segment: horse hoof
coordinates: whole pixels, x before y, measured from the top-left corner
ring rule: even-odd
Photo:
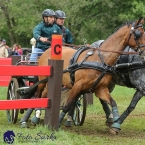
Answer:
[[[106,125],[109,127],[111,127],[113,123],[114,123],[113,118],[108,118],[106,121]]]
[[[36,126],[36,124],[31,121],[31,125],[34,126]]]
[[[20,127],[23,128],[29,128],[28,124],[26,123],[21,123]]]
[[[66,121],[64,125],[66,127],[72,127],[72,121]]]
[[[33,124],[34,126],[38,124],[39,124],[40,120],[40,118],[38,118],[35,116],[34,115],[31,119],[32,126]]]
[[[116,128],[110,128],[109,132],[114,135],[117,135],[118,134],[120,130]]]
[[[112,126],[113,122],[106,122],[106,126],[108,126],[110,128]]]

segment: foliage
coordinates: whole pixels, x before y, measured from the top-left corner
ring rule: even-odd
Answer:
[[[66,27],[68,27],[71,31],[75,41],[73,42],[76,44],[80,44],[84,43],[82,39],[87,39],[87,43],[91,43],[97,40],[102,39],[106,39],[110,35],[123,23],[127,21],[135,20],[142,16],[145,17],[145,4],[140,0],[125,1],[119,0],[78,0],[80,1],[72,0],[43,0],[23,0],[25,1],[19,0],[0,0],[0,13],[1,17],[0,26],[0,37],[4,38],[8,40],[8,44],[11,45],[17,42],[25,46],[30,46],[29,41],[31,38],[33,29],[38,22],[42,21],[41,13],[44,9],[49,8],[55,10],[53,11],[60,9],[64,11],[67,15],[65,22]]]

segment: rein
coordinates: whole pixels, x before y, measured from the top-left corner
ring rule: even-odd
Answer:
[[[106,52],[110,52],[122,54],[126,55],[129,54],[140,54],[137,52],[129,52],[119,51],[111,50],[113,51],[109,50],[99,49],[100,48],[95,48],[95,50],[103,51]],[[92,48],[94,49],[94,47],[89,47]]]
[[[77,45],[71,44],[63,43],[63,46],[68,46],[78,48],[85,46],[83,45]],[[52,41],[51,40],[50,42],[48,38],[46,42],[50,43],[51,45]]]
[[[123,55],[134,54],[140,54],[144,52],[126,52],[122,51],[108,50],[102,49],[100,50],[99,48],[95,48],[96,50],[102,51],[105,52],[109,52],[118,53]],[[86,46],[84,45],[77,45],[64,43],[63,46],[68,46],[78,48]],[[137,50],[140,48],[145,46],[145,45],[139,45],[141,46],[137,45],[140,47],[137,47]],[[92,47],[88,46],[88,44],[87,47],[89,47],[91,49],[92,48],[93,50],[94,48],[95,47]],[[51,41],[47,40],[47,42],[51,44]],[[131,36],[131,33],[128,40],[128,42]],[[137,44],[138,44],[138,43],[137,42]],[[144,51],[144,50],[143,49],[143,51]]]
[[[76,45],[64,43],[63,46],[68,46],[78,48],[85,46],[83,45]]]
[[[138,52],[127,52],[121,51],[109,50],[101,49],[101,50],[98,48],[93,47],[87,46],[88,47],[91,49],[92,49],[96,48],[94,49],[97,50],[106,52],[110,52],[117,53],[125,55],[130,54],[141,54]],[[86,45],[77,45],[69,44],[65,43],[64,46],[72,46],[76,48],[79,48],[84,46]],[[142,45],[142,47],[143,47],[143,46]]]

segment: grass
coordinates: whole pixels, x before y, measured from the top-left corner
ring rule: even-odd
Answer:
[[[145,112],[144,114],[145,106],[145,102],[144,97],[140,100],[136,108],[129,116],[122,125],[121,127],[122,129],[118,135],[113,135],[109,133],[109,129],[105,124],[106,119],[103,111],[101,105],[96,97],[94,97],[94,104],[87,107],[87,113],[85,123],[81,126],[73,126],[72,128],[68,128],[64,127],[64,121],[59,130],[60,131],[53,131],[47,128],[47,126],[40,125],[36,127],[31,126],[29,129],[21,129],[20,127],[19,120],[20,120],[22,116],[20,113],[18,122],[15,124],[8,124],[6,115],[6,111],[0,111],[0,145],[4,145],[5,144],[3,140],[3,134],[8,130],[13,130],[16,136],[13,144],[16,145],[30,145],[28,144],[35,145],[41,145],[39,144],[48,145],[81,145],[79,144],[88,145],[123,145],[121,144],[128,145],[140,145],[144,144],[145,140],[145,124],[144,126],[145,118]],[[117,86],[112,94],[113,98],[116,100],[119,110],[120,114],[126,109],[130,102],[135,91],[134,89],[131,89],[123,87]],[[1,99],[6,99],[6,94],[7,88],[3,87],[0,88],[1,95]],[[53,137],[56,137],[56,140],[53,141],[47,137],[54,133]],[[36,137],[37,141],[35,142],[34,143]],[[21,133],[21,137],[19,137],[20,135]]]

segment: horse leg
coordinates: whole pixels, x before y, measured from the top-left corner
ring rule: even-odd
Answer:
[[[143,97],[143,93],[141,91],[137,90],[134,95],[129,106],[128,107],[120,117],[117,121],[117,123],[122,124],[126,118],[135,108],[139,100]]]
[[[79,83],[75,83],[70,92],[69,97],[67,100],[66,104],[65,105],[62,110],[62,111],[59,116],[59,126],[60,126],[63,120],[63,119],[68,111],[69,111],[73,103],[73,102],[80,92],[81,88],[80,86],[82,85],[78,82]]]
[[[116,122],[119,118],[119,114],[117,105],[115,101],[111,96],[109,92],[108,88],[101,88],[95,91],[95,95],[97,96],[104,101],[109,103],[112,108],[113,120],[114,123],[111,125],[110,132],[114,134],[118,133],[120,129],[120,124]]]
[[[99,99],[102,105],[104,111],[106,115],[106,120],[107,118],[106,123],[106,125],[110,127],[113,123],[114,122],[113,119],[113,115],[106,101],[105,103],[103,100]]]
[[[109,107],[107,102],[102,101],[104,100],[99,99],[102,105],[104,111],[106,115],[106,120],[107,118],[106,123],[106,125],[110,127],[113,123],[113,115]],[[114,90],[115,86],[115,83],[112,81],[111,81],[108,86],[109,91],[110,93]]]
[[[72,120],[75,107],[75,101],[71,106],[70,110],[68,112],[67,119],[64,125],[66,126],[64,127],[71,127],[72,125],[72,121],[74,120]]]
[[[121,126],[117,121],[119,118],[119,114],[117,105],[115,101],[115,100],[112,99],[111,102],[112,109],[113,119],[114,123],[111,125],[110,129],[110,133],[115,134],[119,133],[120,129],[121,130],[120,126]]]
[[[48,84],[46,84],[44,91],[42,93],[41,98],[47,98],[48,88]]]
[[[67,119],[64,124],[66,128],[67,127],[71,127],[72,125],[72,120],[75,106],[75,104],[74,102],[72,106],[71,104],[71,107],[69,111],[68,112]],[[65,104],[67,99],[69,96],[69,94],[70,90],[66,89],[67,90],[63,90],[61,94],[61,106],[65,106],[63,105]]]
[[[40,83],[42,84],[39,84],[37,89],[35,93],[35,98],[41,98],[41,96],[46,84],[44,83]]]
[[[28,127],[27,122],[29,118],[33,111],[33,110],[34,109],[31,108],[27,109],[27,110],[24,116],[20,121],[21,124],[21,128],[28,128],[29,126]]]

